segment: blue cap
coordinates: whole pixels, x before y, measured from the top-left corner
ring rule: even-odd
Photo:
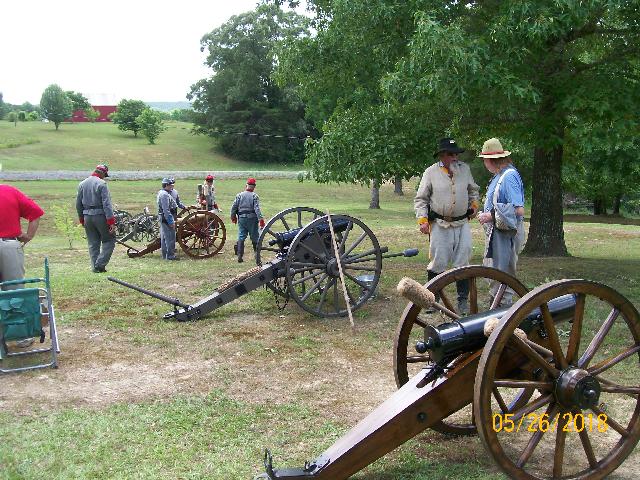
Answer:
[[[171,178],[167,177],[166,177],[162,179],[162,184],[163,186],[167,185],[175,183],[174,182]]]

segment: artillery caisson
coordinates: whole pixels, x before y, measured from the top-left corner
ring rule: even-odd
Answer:
[[[632,451],[640,438],[640,316],[636,308],[618,292],[600,283],[584,280],[561,280],[545,284],[529,292],[519,280],[493,269],[471,265],[443,273],[424,286],[439,300],[432,305],[447,321],[437,326],[423,305],[410,303],[404,311],[396,334],[394,367],[399,390],[318,457],[301,468],[275,469],[269,450],[265,454],[265,472],[259,478],[276,479],[345,479],[429,427],[457,435],[478,432],[486,449],[505,473],[516,479],[601,479],[617,469]],[[451,306],[449,286],[462,279],[470,281],[470,315],[463,317]],[[500,318],[495,328],[484,341],[479,333],[492,318]],[[490,280],[493,286],[492,295],[484,299],[479,293]],[[499,307],[507,294],[520,298],[511,306]]]
[[[218,287],[213,294],[190,305],[108,276],[110,280],[173,305],[175,310],[164,315],[164,318],[182,321],[197,319],[255,289],[265,286],[280,296],[291,298],[305,310],[320,317],[346,316],[349,309],[354,312],[373,296],[381,274],[383,258],[402,256],[409,257],[419,253],[415,248],[398,253],[388,253],[388,247],[381,247],[372,231],[360,220],[347,215],[324,215],[318,210],[306,207],[294,207],[281,212],[270,220],[262,231],[256,246],[256,258],[257,266]],[[339,280],[341,268],[345,281],[342,286]]]

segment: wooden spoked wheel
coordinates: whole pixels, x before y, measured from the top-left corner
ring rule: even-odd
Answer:
[[[475,421],[483,443],[501,468],[513,479],[601,479],[616,469],[632,451],[640,437],[640,315],[630,302],[610,287],[586,280],[560,280],[536,288],[519,300],[504,316],[504,322],[492,333],[483,351],[477,371],[474,392]],[[554,324],[546,302],[566,294],[575,295],[576,305],[572,320]],[[501,397],[503,392],[532,386],[537,391],[526,404],[507,412]],[[528,339],[522,340],[512,334],[524,318],[536,309],[541,309],[543,323],[528,331]],[[523,369],[531,366],[538,372],[534,381],[522,380],[520,374]]]
[[[302,229],[306,225],[317,218],[324,215],[321,211],[311,207],[298,206],[286,209],[273,216],[265,225],[260,234],[255,252],[257,265],[260,266],[274,259],[277,254],[282,252],[277,245],[270,245],[268,244],[276,239],[276,234]],[[272,281],[266,286],[281,296],[287,296],[287,286],[282,282]]]
[[[223,222],[219,216],[209,211],[200,210],[190,213],[179,220],[178,225],[177,240],[184,252],[189,256],[195,258],[208,258],[213,256],[220,252],[224,245],[226,238],[226,228]]]
[[[438,312],[430,314],[422,311],[421,307],[409,302],[403,313],[397,328],[394,340],[394,371],[396,383],[399,388],[424,369],[434,368],[428,353],[419,355],[415,350],[416,341],[424,339],[424,327],[431,323],[450,322],[458,318],[456,295],[457,295],[457,282],[467,279],[469,286],[469,314],[484,312],[496,308],[505,301],[507,296],[511,295],[511,301],[515,301],[529,291],[516,277],[493,268],[476,265],[454,268],[434,278],[424,286],[440,297],[440,303],[456,315],[448,317]],[[476,433],[471,405],[461,411],[435,425],[433,429],[442,433],[457,435],[468,435]],[[531,392],[520,392],[524,397]],[[511,401],[518,401],[515,396]],[[451,362],[455,364],[460,358]]]
[[[380,277],[382,265],[382,253],[377,239],[371,230],[360,220],[346,215],[330,215],[335,229],[335,237],[345,282],[344,287],[340,280],[339,269],[331,234],[328,230],[328,216],[318,218],[307,225],[298,233],[288,249],[286,265],[286,283],[289,295],[305,310],[315,315],[323,317],[346,316],[348,312],[343,287],[346,290],[350,308],[354,311],[361,307],[374,293]]]

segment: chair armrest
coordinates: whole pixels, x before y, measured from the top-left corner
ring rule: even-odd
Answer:
[[[0,283],[0,287],[14,285],[18,284],[35,283],[42,282],[45,280],[41,278],[31,278],[29,279],[19,279],[2,282]]]

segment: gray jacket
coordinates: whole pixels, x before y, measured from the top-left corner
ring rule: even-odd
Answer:
[[[79,219],[81,219],[86,215],[97,215],[104,214],[107,220],[114,218],[114,214],[109,191],[106,182],[102,179],[93,175],[85,179],[79,185],[76,200],[76,207]]]
[[[174,223],[177,216],[177,204],[175,200],[171,194],[164,189],[160,189],[157,195],[158,211],[161,221],[170,225]]]
[[[258,195],[254,192],[246,190],[237,194],[231,208],[231,216],[238,215],[248,215],[252,216],[254,215],[259,219],[263,218],[260,208]]]

